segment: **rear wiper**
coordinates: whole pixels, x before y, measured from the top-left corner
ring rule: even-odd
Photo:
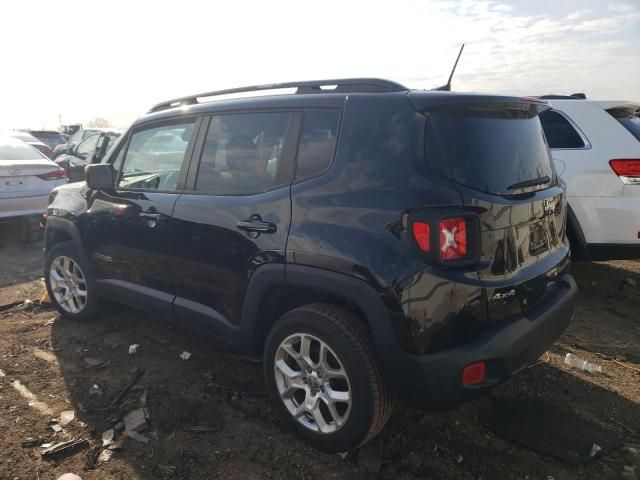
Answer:
[[[506,188],[510,190],[529,187],[533,187],[539,185],[545,184],[550,182],[550,177],[545,175],[541,177],[516,183]]]

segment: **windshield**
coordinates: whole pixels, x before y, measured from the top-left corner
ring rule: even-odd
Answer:
[[[477,190],[494,194],[507,195],[546,188],[556,181],[548,149],[538,115],[537,107],[529,104],[509,103],[485,103],[443,107],[429,112],[425,138],[426,158],[428,165],[438,173],[456,182]]]
[[[0,137],[0,161],[5,160],[12,161],[37,160],[44,158],[42,154],[35,149],[21,141],[10,137]]]

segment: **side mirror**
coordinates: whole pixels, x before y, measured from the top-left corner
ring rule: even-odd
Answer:
[[[109,164],[104,164],[90,164],[85,167],[85,177],[87,185],[90,189],[97,190],[108,190],[113,188],[114,178],[112,166]]]

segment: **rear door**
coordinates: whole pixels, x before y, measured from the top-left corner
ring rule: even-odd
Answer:
[[[239,325],[244,294],[252,274],[256,269],[269,264],[283,264],[291,213],[290,188],[301,114],[294,111],[259,111],[215,115],[207,119],[202,129],[202,139],[189,173],[188,188],[177,202],[171,221],[172,267],[177,296],[173,304],[178,321],[227,337]]]
[[[490,320],[497,321],[524,313],[557,287],[556,280],[566,267],[569,249],[565,237],[566,199],[551,160],[538,115],[547,106],[534,102],[519,101],[479,102],[431,108],[428,113],[425,141],[426,160],[431,169],[458,184],[464,206],[473,209],[479,214],[480,236],[480,261],[477,273],[487,293]]]
[[[168,317],[172,316],[172,304],[175,294],[175,289],[171,281],[170,263],[172,256],[170,237],[170,220],[174,207],[182,189],[195,140],[194,132],[198,128],[200,120],[194,117],[181,118],[134,127],[114,158],[113,163],[118,171],[115,188],[111,190],[92,192],[88,213],[89,221],[87,241],[90,258],[100,287],[105,294],[121,301]]]

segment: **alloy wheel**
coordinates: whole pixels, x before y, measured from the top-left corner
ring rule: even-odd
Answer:
[[[49,280],[52,293],[56,301],[62,309],[70,313],[75,314],[79,313],[85,308],[87,300],[87,283],[84,274],[76,261],[69,257],[65,256],[58,256],[52,262],[49,269]]]
[[[280,397],[290,414],[301,424],[310,430],[324,434],[334,433],[345,425],[351,412],[352,394],[350,382],[346,371],[341,361],[334,351],[323,341],[313,335],[300,333],[291,335],[284,339],[279,346],[275,356],[274,369],[276,384]]]

